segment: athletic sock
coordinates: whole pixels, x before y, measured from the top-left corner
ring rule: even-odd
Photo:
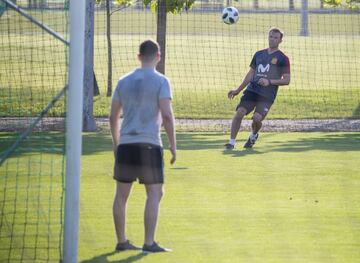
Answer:
[[[236,139],[230,139],[229,142],[229,144],[234,145],[236,144]]]
[[[257,133],[253,134],[255,133],[251,133],[250,138],[253,140],[255,140],[257,136]]]

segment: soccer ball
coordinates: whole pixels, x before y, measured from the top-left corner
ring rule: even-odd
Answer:
[[[239,18],[239,14],[237,9],[234,7],[226,7],[225,9],[224,7],[222,14],[222,18],[223,22],[230,25],[231,24],[233,24],[237,22]]]

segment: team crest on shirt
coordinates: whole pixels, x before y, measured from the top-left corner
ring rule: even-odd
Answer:
[[[275,56],[273,59],[272,57],[271,64],[276,64],[278,60]]]

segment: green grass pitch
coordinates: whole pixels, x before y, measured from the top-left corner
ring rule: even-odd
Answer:
[[[112,165],[111,140],[109,136],[88,134],[84,135],[84,143],[80,231],[80,262],[192,262],[356,262],[360,256],[359,248],[360,238],[359,194],[360,180],[358,156],[360,138],[358,133],[263,133],[254,150],[244,150],[240,147],[248,134],[242,133],[239,139],[239,149],[232,152],[223,152],[222,147],[228,136],[221,133],[180,133],[178,137],[178,161],[174,167],[168,166],[169,153],[165,152],[166,166],[166,193],[162,202],[157,237],[161,243],[174,249],[173,253],[147,256],[134,252],[114,253],[115,237],[111,213],[115,184],[112,178]],[[144,188],[136,183],[128,204],[128,237],[141,246],[143,240],[143,221]]]
[[[168,165],[169,153],[165,150],[166,174],[165,195],[162,201],[157,236],[160,243],[172,248],[172,254],[146,255],[135,252],[114,253],[114,247],[116,242],[112,218],[112,203],[116,184],[112,178],[113,156],[111,150],[111,137],[104,133],[85,133],[83,141],[79,242],[79,262],[282,262],[358,262],[360,255],[360,208],[359,204],[360,166],[358,160],[360,140],[359,133],[262,133],[253,151],[240,148],[249,134],[242,132],[239,137],[237,150],[224,152],[222,146],[228,139],[228,135],[223,133],[178,133],[178,160],[174,166]],[[41,195],[28,196],[27,199],[40,200],[43,205],[34,207],[25,202],[17,202],[17,215],[14,222],[26,216],[29,222],[39,219],[41,232],[53,231],[52,241],[56,244],[59,219],[60,215],[56,207],[48,208],[50,183],[48,188],[46,179],[38,176],[30,177],[27,162],[33,151],[5,163],[9,172],[18,169],[18,174],[29,176],[7,177],[9,187],[14,180],[17,186],[8,188],[5,196],[8,203],[2,212],[6,213],[13,209],[11,201],[14,194],[20,201],[26,194],[26,185],[35,185],[42,183]],[[143,211],[145,196],[143,186],[135,184],[128,205],[127,235],[140,246],[143,241]],[[12,251],[12,258],[34,256],[33,246],[46,246],[46,235],[38,238],[36,245],[30,231],[37,231],[27,225],[27,237],[23,237],[24,225],[16,225],[13,246],[20,248]],[[33,141],[31,146],[42,151],[50,147],[53,140],[60,142],[62,134],[50,133],[39,136],[41,148],[36,147],[37,143]],[[46,176],[46,170],[50,168],[48,160],[58,161],[51,166],[58,170],[61,163],[61,155],[45,153],[41,153],[41,163],[45,163],[42,174]],[[53,259],[59,253],[56,248],[39,250],[35,253]],[[62,181],[53,177],[52,198],[55,204]],[[0,253],[0,259],[6,259],[8,243],[2,243]],[[51,216],[55,226],[41,225],[47,216]],[[14,134],[0,134],[3,142]],[[39,166],[32,166],[32,172],[36,172]],[[21,249],[23,243],[28,245],[25,251]],[[10,242],[2,235],[1,242]],[[36,165],[36,155],[32,161]],[[7,145],[2,143],[1,150]]]

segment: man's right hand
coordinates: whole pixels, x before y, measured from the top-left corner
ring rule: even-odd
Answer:
[[[117,150],[118,146],[114,146],[113,144],[113,150],[115,161],[117,157]]]
[[[172,157],[170,161],[170,163],[171,165],[175,163],[176,159],[176,148],[171,146],[170,145],[169,149],[172,155]]]
[[[235,96],[239,94],[239,92],[236,88],[235,90],[230,90],[228,93],[228,97],[229,99],[233,99]]]

